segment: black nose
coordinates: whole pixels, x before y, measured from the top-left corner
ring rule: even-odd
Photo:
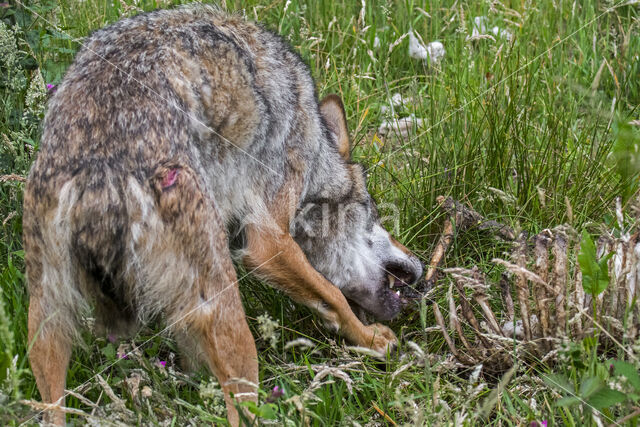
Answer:
[[[394,262],[390,262],[385,265],[385,271],[396,279],[396,283],[401,286],[414,284],[419,278],[422,272],[422,268],[419,268],[419,272],[415,267],[405,263]],[[399,280],[402,283],[398,283]]]

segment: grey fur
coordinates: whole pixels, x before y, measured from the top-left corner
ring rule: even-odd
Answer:
[[[175,251],[182,243],[170,243],[175,236],[198,236],[200,230],[178,228],[162,205],[163,189],[157,187],[158,173],[173,164],[206,207],[186,206],[179,212],[193,212],[195,219],[206,211],[214,225],[205,227],[207,239],[201,256],[214,254],[212,269],[225,270],[229,256],[226,229],[239,234],[250,223],[266,229],[276,226],[269,207],[289,183],[299,178],[292,190],[291,222],[295,212],[309,212],[313,206],[332,205],[331,218],[347,205],[346,219],[326,235],[292,231],[313,266],[360,306],[384,319],[396,315],[400,307],[386,289],[386,263],[402,264],[416,278],[423,271],[417,259],[395,248],[382,228],[358,167],[347,162],[338,152],[336,139],[322,118],[309,69],[280,37],[237,16],[229,16],[211,7],[199,6],[141,14],[95,32],[87,39],[49,104],[40,151],[31,171],[25,195],[24,227],[27,269],[31,294],[41,294],[52,317],[44,329],[55,327],[74,333],[81,311],[94,304],[109,314],[101,318],[108,328],[162,314],[171,319],[183,312],[180,303],[191,303],[198,290],[188,291],[198,273],[191,267],[198,254],[185,254]],[[318,229],[317,220],[309,220],[309,229]]]

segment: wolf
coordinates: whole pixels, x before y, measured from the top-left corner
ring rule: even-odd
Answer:
[[[375,203],[367,190],[362,166],[351,161],[348,128],[343,103],[336,94],[318,101],[309,68],[281,37],[259,25],[209,6],[194,6],[170,10],[160,10],[130,17],[97,31],[87,38],[48,105],[40,147],[25,188],[23,226],[26,269],[28,279],[30,362],[43,401],[63,405],[66,373],[73,342],[84,317],[93,310],[97,324],[110,331],[124,330],[161,317],[179,342],[201,356],[223,387],[230,425],[240,421],[232,399],[257,401],[258,365],[255,343],[244,315],[233,259],[234,255],[247,269],[319,315],[329,327],[353,343],[382,353],[393,350],[398,339],[388,327],[377,323],[366,325],[351,310],[366,312],[383,321],[395,317],[403,305],[397,288],[414,283],[422,274],[422,263],[381,226]],[[54,407],[44,415],[49,422],[63,424],[65,415]]]

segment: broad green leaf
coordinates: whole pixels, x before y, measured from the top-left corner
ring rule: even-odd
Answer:
[[[586,403],[598,410],[610,407],[614,405],[622,402],[626,400],[626,395],[619,391],[611,389],[608,387],[602,387],[598,390],[588,398]]]
[[[580,389],[580,396],[584,399],[588,398],[592,395],[596,393],[599,389],[603,387],[603,384],[601,379],[597,377],[588,377],[581,382]]]
[[[592,277],[595,275],[597,267],[596,260],[596,249],[592,239],[590,235],[586,231],[582,231],[582,238],[580,246],[580,251],[578,255],[578,260],[583,277]]]
[[[613,360],[608,362],[613,365],[616,374],[621,375],[625,377],[629,383],[635,390],[640,391],[640,375],[637,370],[635,366],[629,363],[624,361]]]
[[[257,415],[261,417],[261,418],[268,419],[272,420],[276,418],[276,406],[273,404],[269,403],[265,403],[259,407],[259,411]]]
[[[573,396],[569,397],[566,397],[561,399],[557,401],[556,405],[560,407],[568,407],[573,406],[582,402],[580,398]]]
[[[544,375],[543,378],[544,383],[551,387],[551,388],[560,392],[564,394],[572,392],[574,386],[570,382],[567,377],[561,374],[553,374]]]
[[[114,360],[116,355],[116,351],[114,347],[111,343],[109,343],[104,347],[103,347],[101,351],[104,356],[109,360]]]
[[[589,233],[583,230],[580,251],[578,255],[578,260],[583,278],[583,288],[586,293],[596,296],[603,292],[609,284],[609,275],[607,262],[614,253],[610,253],[597,260],[596,249],[595,245]]]

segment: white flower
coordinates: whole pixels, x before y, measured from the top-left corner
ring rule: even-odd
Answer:
[[[489,38],[488,23],[488,18],[485,16],[475,16],[472,29],[472,33],[470,39],[476,39]],[[502,29],[498,26],[494,26],[490,31],[494,36],[503,38],[509,41],[513,40],[512,39],[513,35],[510,31],[506,29]]]
[[[444,47],[442,43],[438,41],[434,41],[427,45],[427,49],[431,63],[434,64],[438,64],[444,56],[446,52]]]
[[[511,41],[511,40],[513,36],[511,32],[509,30],[505,29],[500,29],[499,27],[495,26],[492,29],[492,33],[496,36],[498,36],[505,39],[509,41]]]
[[[398,119],[383,120],[378,130],[378,134],[381,136],[393,135],[403,137],[408,136],[413,128],[419,128],[424,126],[424,120],[416,117],[413,115]]]
[[[445,50],[443,44],[438,41],[428,43],[426,47],[414,35],[413,31],[409,31],[409,56],[412,58],[427,61],[432,65],[437,65],[445,55]]]
[[[270,342],[271,347],[275,348],[278,340],[280,336],[279,329],[280,326],[278,321],[273,319],[266,313],[262,315],[257,317],[258,329],[261,335],[264,340]]]
[[[484,35],[486,32],[486,27],[487,17],[485,16],[478,16],[474,18],[474,22],[472,30],[472,37],[476,37],[480,35]]]
[[[412,30],[409,34],[409,56],[414,59],[427,60],[428,56],[427,50],[423,44],[416,38]]]

